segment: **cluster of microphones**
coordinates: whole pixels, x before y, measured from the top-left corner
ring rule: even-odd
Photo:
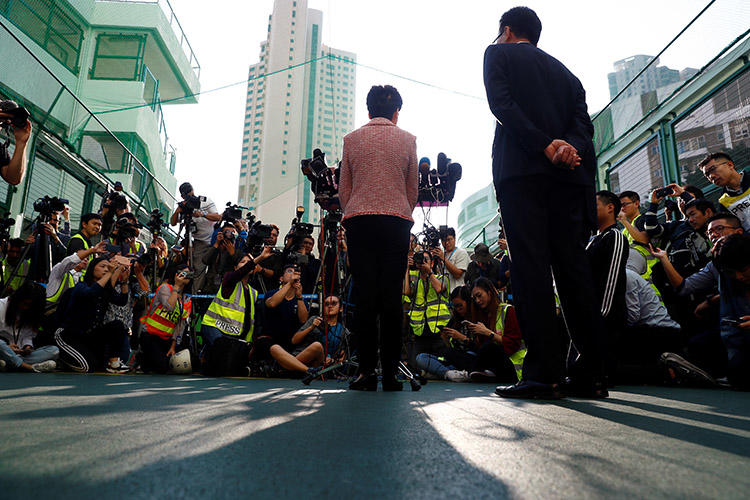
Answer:
[[[418,202],[421,203],[435,205],[446,205],[453,200],[457,182],[462,178],[462,168],[460,164],[453,161],[442,152],[437,155],[437,168],[430,168],[430,163],[429,158],[423,157],[419,163],[419,187]]]

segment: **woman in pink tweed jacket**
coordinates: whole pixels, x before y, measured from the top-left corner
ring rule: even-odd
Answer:
[[[377,379],[375,371],[379,346],[384,391],[401,390],[401,385],[395,378],[401,350],[401,334],[402,312],[401,299],[402,281],[406,271],[410,232],[413,221],[411,214],[417,202],[418,182],[418,168],[415,136],[396,126],[403,99],[393,86],[373,86],[367,96],[367,104],[371,121],[345,137],[339,185],[339,197],[344,214],[343,223],[345,228],[356,303],[354,332],[356,336],[359,356],[359,371],[357,379],[349,385],[351,390],[377,390]]]

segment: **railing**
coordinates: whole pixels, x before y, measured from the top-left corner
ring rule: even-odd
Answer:
[[[482,239],[481,243],[487,244],[486,233],[487,228],[492,224],[498,219],[500,218],[500,213],[497,213],[483,226],[477,234],[466,246],[467,248],[471,248],[475,241],[476,241],[481,235]],[[492,243],[496,242],[491,242],[488,246],[492,247]]]
[[[115,2],[142,3],[157,4],[161,7],[167,18],[172,29],[179,41],[181,47],[187,58],[192,69],[196,72],[196,76],[200,79],[200,72],[201,68],[196,56],[172,7],[169,0],[95,0],[98,2],[108,1]]]
[[[166,156],[168,147],[168,136],[164,119],[159,90],[159,82],[145,64],[141,73],[141,79],[144,83],[144,89],[143,96],[144,100],[156,114],[156,118],[158,125],[159,134],[163,152]]]

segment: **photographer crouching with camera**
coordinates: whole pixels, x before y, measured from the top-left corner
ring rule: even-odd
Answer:
[[[402,390],[402,384],[395,379],[401,350],[401,294],[403,277],[406,272],[410,233],[413,224],[412,213],[417,203],[418,187],[418,169],[415,136],[396,126],[403,99],[393,86],[373,86],[367,95],[367,106],[371,121],[345,137],[339,184],[339,200],[344,213],[342,222],[346,230],[351,273],[354,282],[356,338],[360,360],[357,378],[349,385],[350,389],[373,391],[377,389],[378,380],[375,372],[379,345],[383,391]],[[384,237],[390,241],[390,245],[381,245]]]
[[[0,101],[0,128],[5,132],[7,139],[0,146],[0,176],[11,185],[18,185],[24,178],[27,161],[27,146],[32,130],[28,111],[24,108],[19,106],[13,101]],[[10,144],[10,128],[13,129],[15,147],[12,157],[8,151]]]
[[[191,265],[195,273],[195,277],[192,288],[194,294],[202,290],[206,279],[206,266],[204,258],[211,248],[211,241],[214,230],[214,223],[221,221],[221,214],[218,213],[214,202],[204,196],[196,196],[192,186],[188,181],[180,185],[179,190],[183,201],[179,203],[170,220],[170,224],[174,226],[181,221],[186,225],[188,234],[186,235],[188,243],[192,243]],[[192,231],[192,242],[189,236]]]

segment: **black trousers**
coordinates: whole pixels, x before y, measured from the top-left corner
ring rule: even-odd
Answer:
[[[523,379],[546,383],[557,383],[564,377],[564,354],[568,336],[557,329],[553,285],[553,273],[570,338],[580,355],[576,363],[576,375],[597,378],[604,376],[601,316],[596,302],[592,274],[585,248],[594,225],[595,201],[593,186],[567,185],[543,175],[505,180],[495,185],[511,258],[510,270],[515,310],[528,351],[523,368]]]
[[[68,330],[59,329],[55,334],[55,341],[60,350],[60,358],[69,365],[82,372],[88,372],[104,368],[107,364],[109,358],[119,357],[127,340],[128,334],[128,329],[119,319],[94,328],[88,332],[81,332],[74,330]]]
[[[406,271],[410,230],[413,222],[395,216],[379,215],[361,215],[344,221],[355,300],[354,333],[359,355],[359,372],[367,374],[374,370],[377,363],[377,351],[380,346],[381,367],[386,376],[395,375],[397,364],[400,358],[401,345],[402,305],[402,287]]]
[[[161,374],[165,374],[169,369],[169,359],[166,355],[170,348],[172,343],[172,339],[164,339],[156,335],[150,334],[144,331],[140,339],[140,345],[142,353],[142,367],[145,372],[151,372]]]

